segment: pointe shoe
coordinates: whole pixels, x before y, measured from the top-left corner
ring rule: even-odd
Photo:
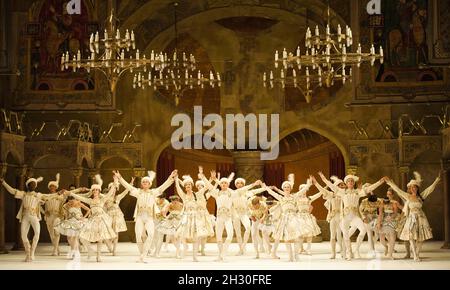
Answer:
[[[271,258],[276,259],[280,259],[280,257],[274,254],[273,255],[272,253]]]
[[[388,254],[388,247],[385,246],[384,256],[387,256]]]
[[[202,256],[206,256],[204,249],[203,251],[202,249],[201,254]]]
[[[258,252],[255,258],[257,259],[260,259],[260,256]]]
[[[97,262],[102,262],[102,260],[100,256],[97,256],[96,259]]]
[[[32,262],[31,256],[28,254],[27,254],[25,259],[24,262]]]
[[[358,252],[360,251],[356,251],[355,257],[356,259],[360,259],[361,257],[360,253]]]
[[[336,258],[336,254],[334,253],[330,256],[329,260],[330,259],[334,260]]]
[[[196,258],[198,257],[193,257],[193,262],[198,262],[200,261]]]
[[[294,257],[295,262],[299,262],[300,260],[299,256],[296,254]]]

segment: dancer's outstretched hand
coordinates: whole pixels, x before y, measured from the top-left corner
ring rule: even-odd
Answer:
[[[114,176],[120,179],[121,177],[121,175],[118,170],[114,170],[113,172]]]
[[[132,186],[134,184],[135,178],[136,177],[132,177],[130,183]]]
[[[174,178],[178,176],[178,174],[177,170],[175,170],[171,172],[170,177],[170,178]]]
[[[203,174],[203,167],[201,166],[199,166],[198,169],[199,174]]]

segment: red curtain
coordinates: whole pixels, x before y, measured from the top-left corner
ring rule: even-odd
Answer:
[[[157,177],[156,175],[157,182],[157,186],[159,186],[165,182],[175,168],[175,161],[174,156],[166,151],[163,151],[158,160],[157,167]],[[167,197],[173,194],[174,194],[175,190],[174,191],[175,188],[173,184],[172,186],[167,189],[165,193],[166,198]]]
[[[285,178],[285,170],[284,163],[271,163],[269,164],[265,164],[264,169],[264,182],[269,186],[276,185],[274,186],[280,187]]]
[[[340,178],[344,178],[346,174],[345,171],[345,164],[344,159],[340,151],[329,152],[329,160],[330,176],[336,176]]]

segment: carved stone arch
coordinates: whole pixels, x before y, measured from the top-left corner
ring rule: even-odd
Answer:
[[[114,158],[119,158],[124,160],[127,161],[130,166],[130,168],[134,168],[134,162],[129,157],[124,155],[119,155],[115,154],[113,155],[109,155],[105,156],[100,160],[96,162],[96,166],[94,166],[98,169],[100,169],[105,162]]]
[[[296,126],[292,126],[288,128],[281,131],[279,135],[279,140],[281,140],[294,132],[299,131],[303,129],[307,129],[317,133],[325,137],[335,144],[339,149],[343,155],[346,166],[350,166],[350,155],[347,146],[339,137],[334,134],[329,130],[314,125],[308,124],[302,124],[300,123]]]

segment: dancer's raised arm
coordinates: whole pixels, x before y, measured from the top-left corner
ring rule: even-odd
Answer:
[[[345,194],[345,190],[340,188],[336,185],[335,185],[330,181],[326,178],[322,172],[320,172],[318,173],[324,183],[335,193],[340,196],[343,196]]]
[[[173,170],[170,175],[167,179],[162,185],[155,189],[158,193],[157,196],[162,195],[164,192],[166,190],[171,186],[175,179],[175,176],[177,176],[177,170]]]
[[[435,180],[429,187],[422,191],[422,193],[420,194],[422,198],[423,199],[425,200],[435,189],[438,183],[440,182],[441,178],[441,173],[439,173],[439,175]]]
[[[13,195],[17,199],[22,199],[25,193],[24,191],[19,190],[12,187],[8,184],[6,182],[3,178],[0,180],[2,184],[9,193]]]
[[[71,193],[70,196],[71,196],[78,200],[90,205],[92,201],[92,199],[91,198],[87,198],[79,195],[77,194]]]
[[[314,186],[322,193],[324,199],[328,200],[334,197],[334,192],[328,190],[321,186],[317,181],[315,177],[311,175],[310,177]]]
[[[180,185],[180,181],[181,182],[179,178],[178,179],[178,175],[176,175],[175,178],[175,186],[177,193],[181,198],[184,202],[186,198],[186,195]]]
[[[361,197],[365,196],[371,192],[372,192],[377,188],[383,184],[385,180],[384,177],[378,181],[370,186],[364,187],[360,190],[358,191],[358,195],[362,196]]]
[[[273,196],[273,197],[279,201],[281,201],[283,198],[283,196],[278,194],[271,189],[272,188],[267,187],[267,185],[263,183],[263,186],[269,194]]]
[[[114,171],[113,170],[114,177],[115,175],[118,179],[119,183],[123,186],[128,190],[130,191],[130,195],[134,196],[138,193],[137,192],[139,189],[130,184],[125,180],[123,178],[119,172],[118,170]]]
[[[406,192],[400,189],[389,177],[386,176],[383,178],[386,182],[401,198],[406,201],[409,200],[409,194]]]

